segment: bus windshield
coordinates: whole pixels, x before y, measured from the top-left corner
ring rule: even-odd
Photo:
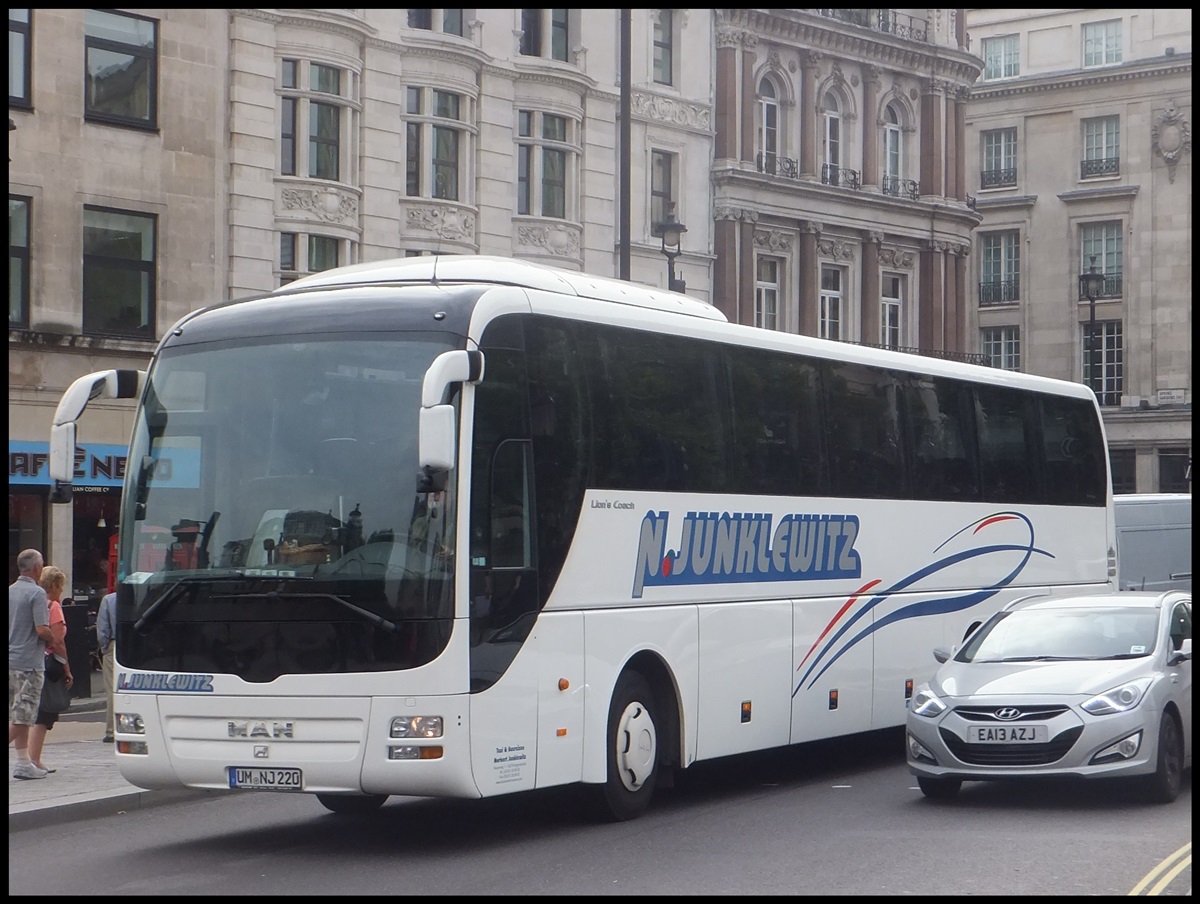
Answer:
[[[193,670],[232,672],[252,680],[268,680],[290,671],[319,672],[375,670],[411,666],[436,654],[451,617],[454,510],[452,492],[417,492],[417,427],[423,377],[433,357],[454,346],[448,334],[336,334],[324,337],[289,337],[165,347],[153,366],[130,444],[130,468],[121,521],[119,569],[122,664],[138,668],[180,668],[184,656]]]

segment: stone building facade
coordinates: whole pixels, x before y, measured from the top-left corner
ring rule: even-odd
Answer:
[[[966,109],[969,185],[983,219],[973,237],[968,313],[972,335],[995,366],[1091,383],[1103,407],[1116,492],[1190,491],[1192,372],[1193,363],[1191,122],[1192,118],[1191,10],[1184,9],[1120,9],[1098,10],[971,9],[967,11],[972,48],[986,63]],[[1088,300],[1078,277],[1094,265],[1102,276],[1094,301]]]

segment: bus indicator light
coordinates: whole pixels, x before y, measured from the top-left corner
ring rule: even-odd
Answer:
[[[829,710],[835,710],[838,708],[838,689],[833,689],[829,691]]]
[[[906,700],[911,699],[913,692],[914,684],[913,679],[910,678],[905,680],[905,692],[904,696]]]
[[[558,682],[558,689],[561,691],[566,691],[570,685],[568,679],[564,678],[560,678]]]
[[[752,716],[752,702],[748,700],[741,703],[741,723],[750,723]]]
[[[565,728],[560,728],[556,730],[556,737],[563,737],[567,736],[568,730]]]

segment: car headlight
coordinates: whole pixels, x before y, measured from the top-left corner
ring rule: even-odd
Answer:
[[[1091,698],[1082,704],[1082,708],[1091,715],[1106,715],[1125,712],[1134,708],[1140,703],[1152,682],[1152,678],[1142,678],[1121,685]]]
[[[914,714],[928,718],[934,718],[946,711],[947,707],[928,686],[923,686],[914,693],[911,704],[911,710]]]

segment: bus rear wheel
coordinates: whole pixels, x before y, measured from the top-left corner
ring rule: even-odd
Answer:
[[[659,773],[659,730],[656,723],[656,705],[653,692],[647,680],[638,672],[630,671],[621,675],[616,684],[610,706],[607,730],[607,780],[598,790],[599,815],[609,821],[625,821],[641,815],[649,804]]]
[[[378,810],[387,799],[388,795],[352,795],[330,794],[316,794],[318,800],[327,810],[340,815],[364,815]]]

